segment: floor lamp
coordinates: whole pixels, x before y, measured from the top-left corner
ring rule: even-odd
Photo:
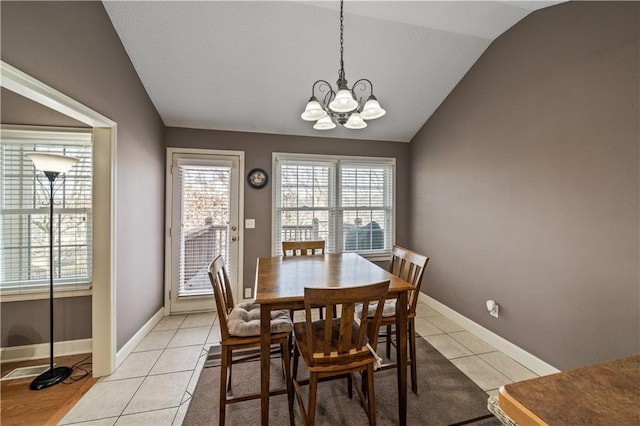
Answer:
[[[49,228],[49,274],[50,342],[50,364],[49,369],[35,378],[30,385],[30,389],[34,390],[38,390],[50,387],[66,379],[71,373],[71,368],[63,366],[54,368],[54,313],[53,315],[54,304],[53,277],[54,273],[53,252],[53,221],[54,217],[53,213],[54,199],[54,182],[59,175],[68,171],[79,159],[62,155],[39,152],[28,152],[24,155],[32,160],[36,169],[42,171],[48,179],[50,184],[49,201],[49,211],[50,215]]]

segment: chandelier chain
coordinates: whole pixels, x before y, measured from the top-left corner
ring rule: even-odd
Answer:
[[[344,27],[343,23],[344,19],[343,14],[343,0],[341,0],[340,5],[340,63],[339,80],[344,80],[344,67],[343,52],[344,50],[343,45],[344,39],[343,35]]]

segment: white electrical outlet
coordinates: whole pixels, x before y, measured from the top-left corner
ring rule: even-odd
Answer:
[[[495,301],[491,300],[487,300],[486,305],[490,315],[496,318],[500,317],[499,316],[499,306]]]
[[[246,299],[250,299],[252,294],[252,289],[250,288],[245,288],[244,291],[244,298]]]

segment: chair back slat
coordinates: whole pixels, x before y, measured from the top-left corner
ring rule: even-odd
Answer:
[[[233,297],[231,287],[222,256],[218,256],[208,265],[208,273],[215,297],[218,316],[220,320],[221,337],[224,339],[229,339],[228,316],[234,306]]]
[[[305,322],[307,344],[309,348],[313,348],[313,358],[312,363],[342,362],[350,357],[368,354],[367,342],[375,348],[377,344],[377,333],[389,284],[389,280],[364,286],[345,288],[305,288],[305,294],[304,298],[306,317]],[[319,323],[312,320],[311,310],[315,308],[324,308],[329,311],[335,306],[340,306],[341,310],[340,318],[320,320],[324,326],[319,329],[313,325]],[[376,314],[372,317],[367,317],[368,308],[371,303],[377,303]],[[357,311],[356,304],[363,304],[363,309]],[[322,335],[317,335],[318,330],[323,330]]]
[[[312,241],[282,241],[282,251],[284,257],[291,256],[321,255],[325,254],[325,240],[316,240]]]
[[[409,293],[408,302],[408,313],[415,314],[417,304],[425,270],[429,261],[428,257],[422,255],[400,246],[394,246],[392,252],[392,257],[387,271],[414,285],[416,288]]]

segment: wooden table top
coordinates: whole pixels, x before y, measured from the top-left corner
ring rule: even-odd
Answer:
[[[414,286],[397,277],[364,258],[354,253],[345,253],[341,254],[330,254],[311,256],[258,258],[257,263],[255,297],[255,302],[260,304],[279,303],[290,301],[299,302],[304,299],[304,287],[347,287],[364,285],[382,281],[390,280],[389,293],[391,295],[412,290]]]
[[[534,425],[617,425],[640,425],[640,354],[629,357],[506,385],[501,388],[499,397],[501,409],[521,426]]]

